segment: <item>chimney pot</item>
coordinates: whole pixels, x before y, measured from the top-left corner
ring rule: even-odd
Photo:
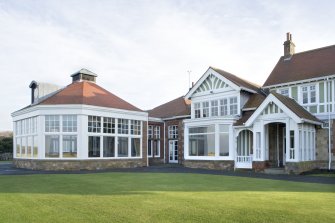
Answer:
[[[292,41],[292,34],[289,33],[291,32],[287,32],[286,35],[287,39],[284,43],[283,46],[284,44],[284,57],[289,58],[295,53],[295,45]]]

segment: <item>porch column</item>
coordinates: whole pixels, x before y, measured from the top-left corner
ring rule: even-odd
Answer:
[[[290,161],[290,119],[286,119],[286,158],[284,159],[287,161],[285,162]]]
[[[265,136],[265,128],[264,123],[262,120],[260,123],[261,132],[260,130],[261,134],[261,154],[260,158],[261,156],[261,161],[265,161],[266,160],[265,145],[266,141]]]

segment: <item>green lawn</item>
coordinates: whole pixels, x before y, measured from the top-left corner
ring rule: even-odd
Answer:
[[[318,184],[235,177],[193,174],[136,173],[75,174],[48,175],[0,176],[0,222],[110,222],[272,222],[335,222],[335,186]]]

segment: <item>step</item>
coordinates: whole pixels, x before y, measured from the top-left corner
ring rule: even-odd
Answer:
[[[283,168],[268,168],[264,170],[264,173],[269,174],[274,174],[272,175],[281,174],[286,174],[285,169]]]

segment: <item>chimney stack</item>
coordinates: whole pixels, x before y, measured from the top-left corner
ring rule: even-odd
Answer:
[[[284,43],[283,46],[284,44],[284,57],[291,57],[295,52],[295,45],[292,41],[292,34],[290,34],[289,31],[286,35],[287,39]]]

